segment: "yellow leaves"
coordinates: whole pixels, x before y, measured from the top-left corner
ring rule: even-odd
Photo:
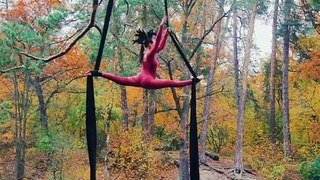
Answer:
[[[0,124],[0,130],[1,128],[0,135],[0,142],[5,143],[10,143],[14,142],[14,137],[15,139],[14,132],[14,128],[13,130],[14,125],[14,121],[9,121],[3,124]]]
[[[158,146],[158,141],[147,142],[143,141],[143,133],[141,128],[131,128],[127,131],[121,130],[121,122],[112,122],[110,126],[110,133],[109,131],[110,139],[109,147],[108,151],[111,152],[112,156],[109,156],[108,162],[110,167],[114,169],[117,173],[126,172],[123,175],[124,178],[140,178],[147,179],[151,178],[155,175],[159,160],[153,157],[154,153],[155,153],[154,148]]]

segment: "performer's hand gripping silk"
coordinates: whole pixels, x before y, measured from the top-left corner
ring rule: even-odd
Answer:
[[[162,79],[157,79],[156,74],[157,68],[159,63],[156,54],[162,50],[165,46],[169,33],[169,29],[167,28],[164,29],[164,26],[167,21],[167,17],[164,18],[160,25],[156,34],[155,42],[152,37],[155,33],[151,30],[147,33],[138,29],[136,36],[139,37],[133,42],[136,43],[141,44],[141,48],[140,57],[142,61],[142,66],[141,70],[137,75],[129,77],[120,77],[110,73],[93,71],[87,73],[87,75],[100,76],[110,80],[118,84],[128,86],[141,87],[147,89],[157,89],[169,87],[181,87],[193,84],[192,83],[192,80],[179,81]]]

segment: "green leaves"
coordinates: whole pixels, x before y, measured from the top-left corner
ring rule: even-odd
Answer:
[[[38,22],[38,26],[43,26],[47,28],[49,29],[47,30],[58,28],[56,27],[60,27],[62,22],[64,21],[68,14],[65,12],[61,11],[58,11],[54,12],[47,17],[43,18],[39,18],[37,24]]]
[[[304,179],[309,180],[315,180],[320,179],[320,157],[319,157],[313,162],[309,163],[305,162],[301,163],[300,168],[300,172]]]
[[[3,123],[9,120],[10,118],[9,110],[12,106],[11,102],[7,101],[5,101],[1,103],[0,106],[0,123]]]

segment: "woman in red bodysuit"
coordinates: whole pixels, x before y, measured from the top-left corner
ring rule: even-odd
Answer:
[[[145,47],[146,51],[142,46],[142,51],[140,55],[142,59],[142,66],[141,70],[137,75],[129,77],[120,77],[110,73],[100,72],[95,72],[95,71],[87,73],[87,75],[100,76],[110,80],[118,84],[123,85],[129,86],[140,87],[147,89],[157,89],[169,87],[181,87],[193,84],[192,83],[192,80],[179,81],[162,79],[157,79],[156,74],[158,62],[156,55],[159,52],[165,47],[166,42],[169,33],[169,29],[167,27],[164,31],[164,24],[168,21],[166,16],[161,23],[156,34],[155,42],[153,42],[152,37],[154,34],[152,30],[147,33],[143,32],[145,31],[138,30],[136,36],[138,36],[138,40],[134,40],[134,43],[138,43]]]

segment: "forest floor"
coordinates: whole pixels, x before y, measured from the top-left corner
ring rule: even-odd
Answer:
[[[206,180],[217,180],[232,179],[233,175],[233,160],[229,159],[221,159],[217,161],[208,158],[208,162],[207,166],[201,165],[200,169],[200,173],[201,179]],[[46,156],[42,154],[29,149],[26,156],[26,179],[52,179],[47,177],[49,173],[48,174],[48,169],[45,164]],[[65,177],[72,177],[71,173],[74,173],[78,175],[73,179],[87,179],[87,175],[84,174],[89,172],[84,170],[81,174],[79,169],[85,169],[87,165],[85,160],[86,156],[86,150],[81,150],[67,155],[65,160],[69,167],[64,170]],[[0,162],[0,180],[11,180],[15,179],[15,157],[14,146],[2,146],[0,150],[1,159]],[[170,159],[166,170],[161,171],[157,178],[161,179],[177,179],[179,174],[178,168],[174,163],[174,159]],[[254,172],[252,174],[248,173],[244,174],[243,178],[248,179],[259,179]],[[98,176],[102,179],[106,179],[103,170],[98,172]],[[170,152],[171,157],[178,157],[178,152]],[[103,164],[99,164],[98,169],[103,169]],[[115,178],[122,179],[121,176],[116,175]],[[73,164],[73,167],[70,167],[70,164]]]
[[[233,171],[234,163],[233,159],[226,157],[221,157],[218,161],[208,158],[208,164],[200,166],[200,180],[224,180],[235,179]],[[66,180],[67,179],[84,180],[89,179],[88,174],[89,174],[86,150],[76,150],[67,153],[64,160],[65,162],[63,174]],[[53,169],[48,169],[45,162],[47,158],[44,154],[28,149],[26,157],[26,179],[54,179],[52,175]],[[0,180],[11,180],[15,179],[15,158],[14,145],[8,146],[1,146],[0,153]],[[177,160],[178,152],[169,152],[170,156],[168,160],[167,167],[159,172],[157,179],[164,179],[173,180],[178,179],[178,175],[179,173],[178,168],[175,164],[174,160]],[[241,179],[249,180],[254,179],[266,179],[258,176],[259,173],[246,167],[247,172],[243,174]],[[101,179],[106,179],[106,174],[104,171],[104,167],[103,163],[99,163],[97,168],[98,168],[97,176]],[[122,176],[113,174],[110,179],[124,179]],[[300,179],[296,172],[292,172],[292,179]]]

